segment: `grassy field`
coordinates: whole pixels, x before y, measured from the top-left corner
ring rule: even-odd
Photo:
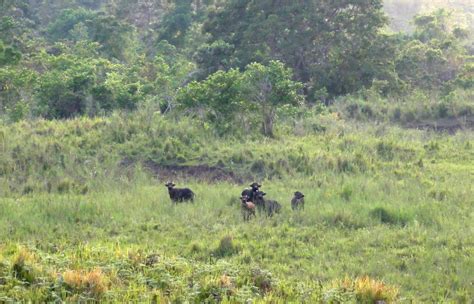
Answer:
[[[61,122],[40,121],[0,126],[0,302],[23,301],[83,300],[182,302],[283,302],[330,303],[351,302],[374,303],[377,299],[392,302],[470,302],[474,295],[473,273],[474,269],[474,133],[462,130],[454,135],[405,129],[388,125],[344,121],[334,114],[323,114],[279,125],[276,139],[264,139],[257,135],[237,135],[232,138],[221,138],[197,123],[141,113],[129,117],[115,116],[105,119],[80,119]],[[264,191],[283,205],[282,213],[270,219],[260,216],[248,223],[242,221],[238,197],[243,188],[255,179],[262,181]],[[178,179],[176,184],[190,186],[197,194],[196,204],[172,205],[163,183],[170,178]],[[291,195],[297,189],[306,195],[305,212],[292,212],[290,206]],[[181,178],[173,176],[170,164],[186,169]],[[205,163],[207,170],[191,170]],[[217,179],[210,176],[219,169]]]

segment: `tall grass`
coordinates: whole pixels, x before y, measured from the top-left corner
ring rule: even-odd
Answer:
[[[82,119],[60,122],[40,121],[1,126],[0,225],[0,269],[0,301],[78,301],[245,302],[249,299],[262,302],[401,301],[432,302],[467,301],[472,298],[473,204],[474,145],[472,132],[460,132],[453,136],[428,132],[403,130],[389,125],[350,124],[331,114],[312,117],[323,129],[283,122],[276,139],[264,139],[255,135],[234,139],[218,137],[187,120],[172,120],[158,116],[139,113],[130,117],[115,116],[107,119]],[[179,179],[176,184],[189,186],[197,195],[196,204],[171,204],[162,180],[156,179],[143,163],[150,160],[157,164],[222,166],[240,176],[242,181],[205,182],[198,176]],[[261,180],[269,198],[278,200],[283,206],[282,213],[272,218],[260,216],[247,223],[242,220],[238,197],[243,188],[255,178]],[[295,190],[303,191],[306,201],[304,212],[291,212],[290,201]]]

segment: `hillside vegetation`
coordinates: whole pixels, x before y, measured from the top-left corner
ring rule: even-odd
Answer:
[[[77,0],[57,1],[0,0],[0,303],[29,302],[274,303],[469,303],[474,297],[474,229],[474,66],[469,3],[460,1],[462,13],[446,10],[436,2],[364,0],[353,1],[193,0],[160,1],[138,0]],[[177,188],[191,188],[195,201],[174,203],[173,181]],[[296,191],[304,193],[305,210],[293,210],[291,201]],[[242,199],[242,191],[255,181],[263,185],[260,191]],[[191,195],[190,189],[176,192]]]
[[[324,114],[280,127],[278,139],[265,140],[259,135],[225,139],[205,132],[192,121],[163,119],[160,115],[142,114],[128,117],[116,116],[104,119],[80,119],[63,122],[26,122],[2,127],[2,191],[7,194],[1,201],[1,233],[10,237],[2,246],[2,299],[46,301],[57,299],[147,300],[200,302],[221,300],[239,302],[250,299],[261,301],[348,301],[370,299],[433,301],[467,301],[473,292],[470,280],[474,239],[470,225],[472,217],[474,139],[471,132],[451,136],[424,131],[410,131],[383,125],[376,126],[345,121],[332,114]],[[163,183],[169,176],[160,176],[149,163],[175,163],[177,159],[182,168],[202,164],[235,172],[209,184],[209,172],[196,171],[193,176],[173,176],[178,184],[190,186],[197,194],[196,204],[172,206]],[[242,222],[238,198],[241,189],[255,177],[263,181],[265,191],[283,204],[282,214],[270,219],[259,217],[249,223]],[[295,189],[304,192],[307,199],[305,212],[291,212],[289,202]]]

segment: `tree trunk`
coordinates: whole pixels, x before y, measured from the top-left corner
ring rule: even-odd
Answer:
[[[273,130],[274,116],[275,116],[273,108],[268,111],[264,111],[264,114],[262,126],[262,134],[268,137],[274,137]]]

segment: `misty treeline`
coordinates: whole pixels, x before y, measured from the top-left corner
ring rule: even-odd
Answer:
[[[15,121],[40,117],[51,119],[69,118],[84,115],[106,115],[116,110],[131,111],[142,108],[154,112],[195,116],[224,133],[231,130],[235,122],[257,127],[267,135],[272,135],[278,109],[329,104],[339,97],[369,90],[383,98],[396,96],[400,98],[419,90],[441,98],[460,90],[472,90],[474,69],[472,41],[468,29],[452,25],[450,11],[439,10],[427,15],[418,15],[413,21],[414,30],[409,33],[394,33],[388,30],[388,19],[381,0],[343,0],[339,1],[299,0],[130,0],[76,0],[56,1],[34,0],[0,0],[0,116],[2,121]]]

